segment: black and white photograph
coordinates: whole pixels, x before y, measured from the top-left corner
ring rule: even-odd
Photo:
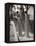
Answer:
[[[35,31],[34,26],[35,28],[35,22],[34,18],[35,14],[35,8],[34,4],[25,4],[13,3],[9,3],[9,8],[7,4],[7,10],[6,11],[8,15],[6,15],[10,17],[8,18],[9,28],[7,25],[7,27],[9,31],[7,32],[9,32],[7,37],[10,37],[8,38],[10,42],[16,42],[29,41],[34,41],[35,40],[34,36],[35,38]],[[5,18],[7,19],[7,17]],[[6,20],[6,21],[7,21],[8,20]]]

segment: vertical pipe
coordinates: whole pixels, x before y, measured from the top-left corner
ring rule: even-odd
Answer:
[[[25,37],[27,37],[27,14],[25,12]]]

